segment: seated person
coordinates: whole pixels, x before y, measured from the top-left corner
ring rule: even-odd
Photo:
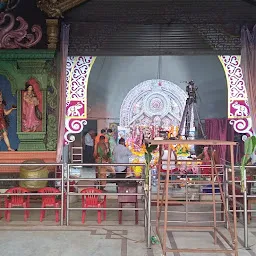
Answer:
[[[125,141],[122,137],[119,141],[119,144],[114,148],[113,153],[115,163],[129,163],[129,159],[132,155],[131,151],[125,146]],[[116,166],[116,173],[121,174],[125,174],[125,177],[128,178],[133,176],[132,172],[130,167],[124,166]],[[121,176],[120,174],[119,176]]]
[[[96,163],[110,163],[108,147],[106,144],[105,140],[105,136],[100,136],[100,139],[97,145],[97,150]],[[115,175],[115,169],[111,166],[100,166],[96,169],[98,169],[98,178],[102,179],[106,179],[107,177],[107,173],[108,171],[111,172],[113,178]],[[106,180],[101,180],[100,183],[102,189],[104,189],[106,185]]]

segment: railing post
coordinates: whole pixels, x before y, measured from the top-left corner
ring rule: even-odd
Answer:
[[[244,179],[243,183],[244,189],[244,247],[247,248],[248,248],[248,215],[247,198],[247,175],[244,175]],[[247,173],[246,171],[245,174]]]
[[[147,216],[148,214],[147,223],[147,247],[150,248],[151,248],[151,193],[152,181],[151,176],[152,178],[152,174],[151,170],[149,171],[148,184],[149,182],[148,187],[148,197],[147,208],[148,212]]]
[[[229,193],[228,188],[229,184],[228,173],[228,168],[229,167],[225,166],[224,173],[224,178],[225,190],[224,188],[225,193],[226,209],[229,214]],[[223,213],[222,213],[226,221],[226,228],[229,229],[228,222],[228,221],[225,215],[225,210],[223,206]]]
[[[70,214],[69,207],[69,196],[70,192],[69,194],[70,184],[70,166],[71,165],[67,164],[67,187],[66,191],[67,190],[66,207],[66,225],[69,226],[69,212]]]
[[[65,214],[64,213],[65,209],[64,204],[65,199],[64,198],[65,195],[64,190],[64,166],[62,163],[61,168],[61,226],[65,225],[64,224],[64,218]]]

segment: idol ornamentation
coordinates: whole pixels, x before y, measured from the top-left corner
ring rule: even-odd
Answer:
[[[31,79],[26,83],[25,90],[22,95],[22,131],[25,132],[34,132],[41,131],[40,127],[42,124],[42,94],[40,90],[39,91],[39,86],[36,80],[32,79]]]
[[[3,98],[2,92],[0,90],[0,140],[3,139],[7,147],[8,151],[14,151],[11,147],[10,142],[8,137],[8,133],[7,129],[9,124],[8,120],[8,116],[12,111],[16,109],[16,106],[12,106],[12,108],[8,110],[5,109],[6,103]]]

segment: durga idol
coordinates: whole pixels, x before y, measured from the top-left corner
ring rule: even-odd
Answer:
[[[1,90],[0,93],[0,140],[3,139],[7,147],[8,151],[15,151],[11,148],[10,143],[10,141],[9,141],[7,128],[8,124],[7,117],[12,111],[16,109],[16,107],[12,107],[11,109],[7,110],[5,108],[6,104],[4,100],[3,101],[3,96]]]

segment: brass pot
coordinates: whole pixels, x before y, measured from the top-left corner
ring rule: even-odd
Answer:
[[[41,165],[35,166],[37,165],[29,166],[30,165],[27,166],[25,165],[20,167],[20,178],[29,178],[27,179],[35,178],[48,178],[48,174],[49,174],[47,167],[48,166]],[[36,180],[32,181],[28,180],[30,181],[20,181],[19,183],[20,187],[25,187],[23,188],[38,190],[38,189],[46,187],[48,181],[38,181]],[[32,159],[30,160],[24,161],[23,164],[42,164],[46,163],[42,160],[38,159]]]

